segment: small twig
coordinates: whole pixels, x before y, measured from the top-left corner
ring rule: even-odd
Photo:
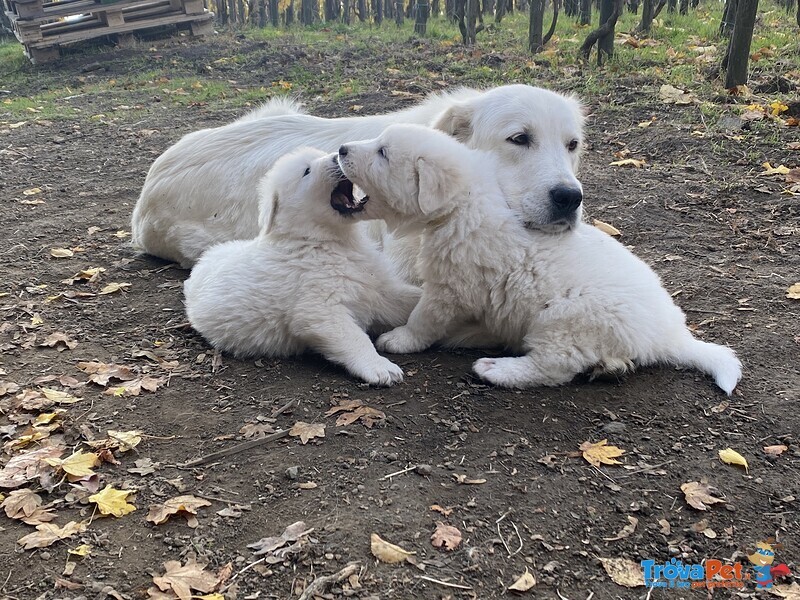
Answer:
[[[13,569],[10,569],[7,577],[2,586],[0,586],[0,590],[6,589],[5,588],[9,581],[13,572]]]
[[[223,593],[229,589],[233,584],[234,580],[235,580],[241,575],[253,567],[266,561],[266,556],[247,565],[231,577],[228,584],[221,589],[220,592]]]
[[[418,465],[412,465],[402,470],[392,473],[386,475],[381,478],[383,480],[392,478],[392,477],[412,471],[416,469]]]
[[[351,563],[336,573],[331,575],[318,577],[311,583],[307,586],[298,600],[309,600],[317,595],[321,595],[325,589],[329,586],[339,582],[349,577],[361,568],[359,563]]]
[[[226,449],[222,450],[176,465],[179,468],[188,468],[202,465],[215,460],[242,452],[265,444],[280,439],[289,435],[289,430],[280,430],[263,438],[248,441]]]
[[[272,417],[275,417],[287,411],[292,408],[296,405],[298,401],[294,399],[288,402],[282,406],[276,409],[272,413]]]
[[[587,600],[591,600],[594,596],[594,592],[592,591],[591,590],[586,599]]]
[[[556,592],[558,596],[561,600],[569,600],[569,599],[561,594],[559,589],[557,587]]]
[[[458,584],[450,583],[432,578],[427,576],[418,575],[417,578],[444,586],[449,587],[466,590],[471,590],[474,589],[470,586],[466,586]]]
[[[176,325],[166,327],[162,330],[167,331],[181,329],[187,328],[191,327],[190,322],[187,321]]]
[[[512,554],[511,551],[502,534],[500,528],[499,519],[496,523],[497,531],[501,541],[509,556],[509,558]]]

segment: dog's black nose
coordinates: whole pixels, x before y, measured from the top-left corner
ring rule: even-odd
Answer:
[[[582,191],[578,188],[574,188],[563,186],[557,186],[549,191],[550,198],[556,211],[562,215],[567,215],[576,210],[583,200]]]
[[[338,152],[340,156],[347,156],[348,152],[348,149],[346,145],[341,145]]]

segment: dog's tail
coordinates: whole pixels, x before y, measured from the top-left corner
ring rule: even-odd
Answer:
[[[710,375],[721,389],[730,395],[740,379],[742,374],[742,366],[734,351],[729,347],[697,340],[691,336],[687,336],[686,342],[682,348],[674,353],[674,362],[680,366],[693,368]]]
[[[238,119],[239,122],[284,115],[299,114],[305,114],[302,103],[297,100],[287,96],[281,96],[272,98],[266,102]]]

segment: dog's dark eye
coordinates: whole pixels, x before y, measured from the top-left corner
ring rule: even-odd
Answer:
[[[568,143],[567,148],[569,152],[573,152],[577,149],[578,145],[578,140],[574,139]]]
[[[388,160],[388,158],[385,147],[380,147],[378,151],[379,155],[383,158],[387,160]]]
[[[529,135],[525,133],[520,133],[509,137],[506,140],[516,145],[523,146],[528,146],[531,140]]]
[[[304,172],[303,175],[303,177],[308,176],[310,173],[310,167],[307,167]]]

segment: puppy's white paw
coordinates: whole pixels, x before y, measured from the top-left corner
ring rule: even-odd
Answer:
[[[401,354],[419,352],[426,349],[429,346],[416,338],[407,327],[403,326],[381,335],[377,340],[375,345],[378,350],[395,354]]]
[[[389,386],[403,381],[403,372],[401,368],[384,357],[378,356],[375,359],[352,367],[352,372],[357,376],[372,385],[379,386]]]
[[[530,373],[528,368],[516,358],[483,358],[476,361],[473,365],[473,372],[483,379],[497,386],[510,388],[519,387],[530,385]]]

